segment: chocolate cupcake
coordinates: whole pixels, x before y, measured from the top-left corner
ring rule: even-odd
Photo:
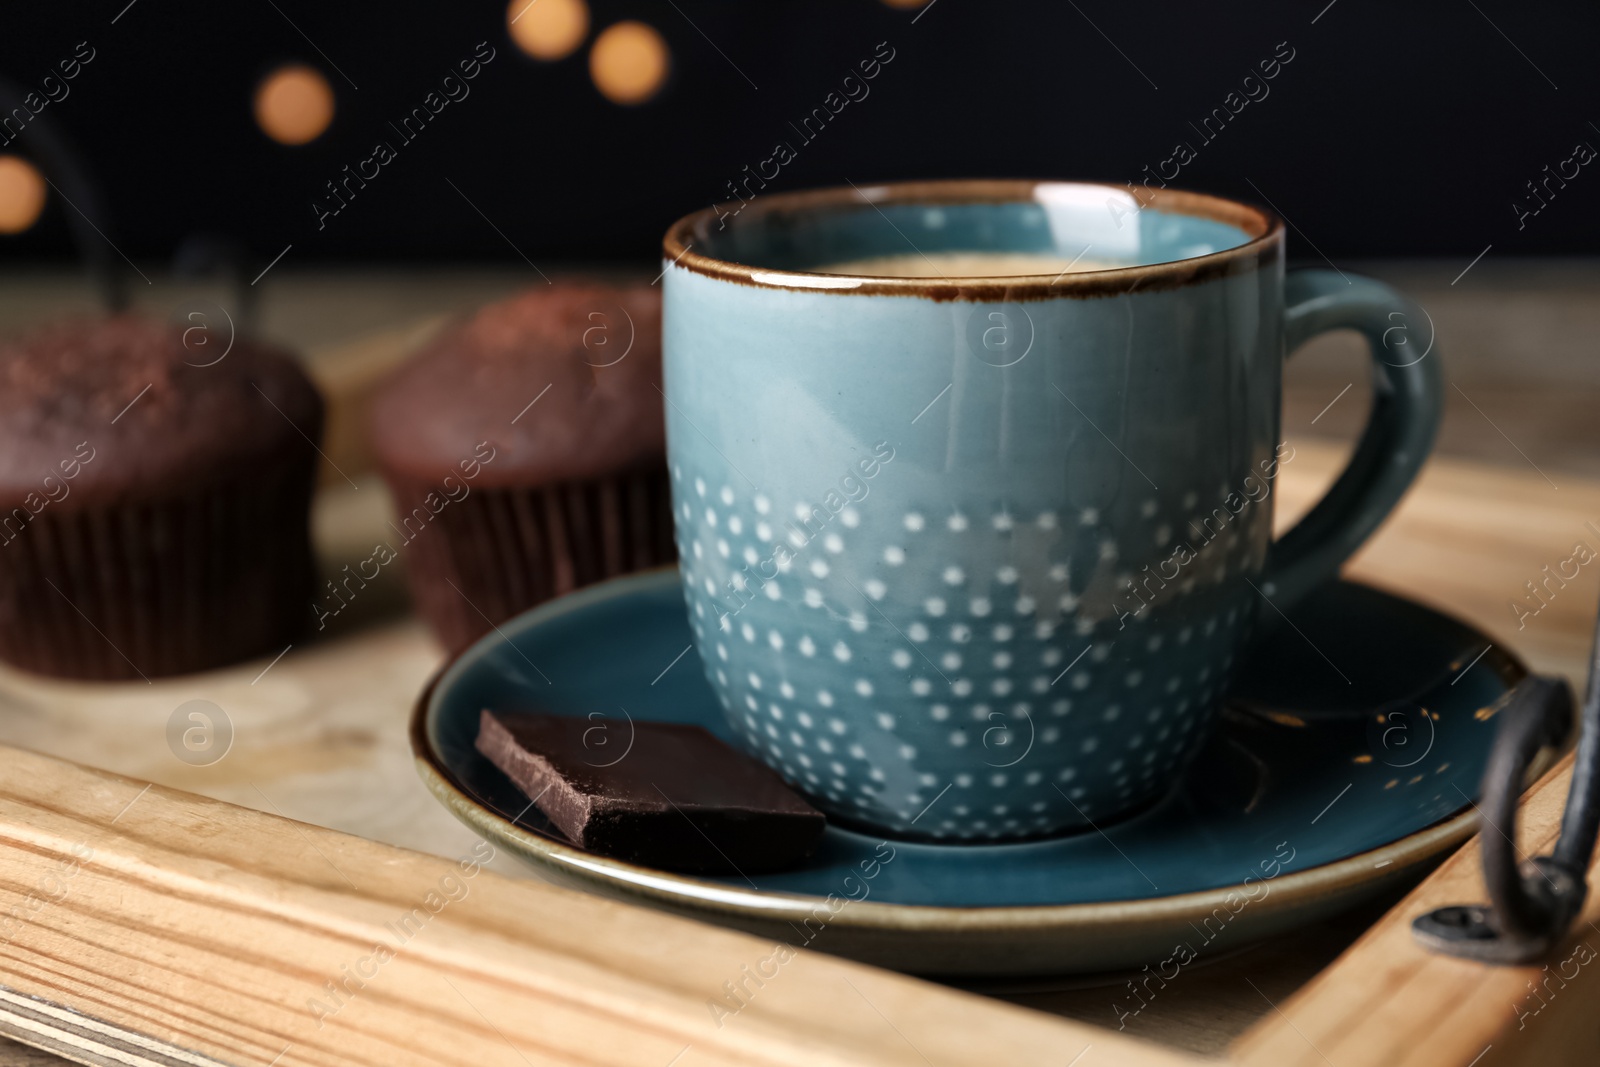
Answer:
[[[372,405],[373,452],[396,501],[393,547],[403,560],[416,606],[446,648],[459,649],[513,614],[594,581],[675,560],[660,384],[660,296],[654,288],[567,284],[534,289],[446,330],[382,386]]]
[[[291,356],[237,339],[221,359],[187,350],[180,329],[125,316],[56,327],[0,345],[0,658],[34,672],[89,679],[149,678],[210,668],[284,648],[307,623],[312,570],[308,514],[323,408],[315,388]]]

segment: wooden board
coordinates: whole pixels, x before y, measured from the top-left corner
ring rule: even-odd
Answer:
[[[416,778],[403,734],[412,699],[443,656],[419,624],[400,615],[405,603],[398,570],[386,568],[383,576],[323,632],[283,655],[208,674],[142,684],[101,686],[43,680],[0,668],[0,743],[19,745],[295,819],[446,857],[464,855],[477,839],[434,802]],[[1545,564],[1565,560],[1576,537],[1600,547],[1584,523],[1600,520],[1600,488],[1574,478],[1555,492],[1528,468],[1492,468],[1442,458],[1432,463],[1397,515],[1354,561],[1352,575],[1419,598],[1476,623],[1529,659],[1534,666],[1581,681],[1600,569],[1588,566],[1519,630],[1509,604]],[[1365,913],[1209,967],[1137,1018],[1129,1032],[1185,1048],[1215,1052],[1272,1008],[1249,984],[1279,1003],[1376,918]],[[358,476],[358,488],[331,486],[318,498],[317,537],[326,570],[366,556],[383,532],[389,503],[379,483]],[[205,767],[182,762],[168,745],[167,725],[180,706],[195,698],[214,702],[232,724],[234,743],[222,760]],[[1343,451],[1326,443],[1296,438],[1296,458],[1284,467],[1277,489],[1280,524],[1310,505],[1337,468]],[[1116,1025],[1107,990],[1078,988],[1017,994],[1018,1002],[1100,1026]],[[496,858],[493,869],[525,879],[530,872],[512,859]]]
[[[512,881],[478,868],[493,847],[482,841],[449,860],[423,855],[16,750],[0,750],[0,917],[0,1017],[34,1041],[71,1039],[112,1062],[160,1062],[139,1035],[227,1063],[369,1067],[436,1064],[662,1067],[978,1064],[1058,1065],[1093,1049],[1093,1064],[1174,1065],[1199,1062],[1146,1043],[851,963],[554,887]]]
[[[504,878],[480,868],[493,849],[483,841],[453,860],[426,856],[17,750],[0,749],[0,1032],[64,1051],[85,1063],[422,1065],[443,1063],[620,1065],[1053,1064],[1195,1065],[1205,1062],[1134,1038],[620,903]],[[1542,967],[1497,968],[1428,954],[1410,938],[1409,920],[1440,904],[1483,899],[1475,847],[1460,852],[1295,998],[1271,1011],[1226,1057],[1242,1067],[1399,1067],[1587,1061],[1597,1046],[1589,1008],[1600,902],[1591,902],[1571,939]],[[1570,758],[1530,794],[1522,813],[1530,851],[1551,847],[1570,775]]]
[[[1495,967],[1431,953],[1414,942],[1410,929],[1411,920],[1439,906],[1486,901],[1476,840],[1455,855],[1360,938],[1345,954],[1289,1001],[1279,1005],[1232,1049],[1231,1061],[1246,1067],[1358,1067],[1499,1066],[1513,1064],[1582,1064],[1600,1059],[1600,1031],[1592,1008],[1600,991],[1600,900],[1592,895],[1568,940],[1537,966]],[[1570,757],[1523,800],[1519,844],[1525,858],[1552,851],[1570,781]],[[1599,862],[1590,871],[1590,885],[1600,874]]]
[[[1600,523],[1600,444],[1593,415],[1600,379],[1591,341],[1600,325],[1600,261],[1503,261],[1493,254],[1458,281],[1461,262],[1340,264],[1393,283],[1416,299],[1438,327],[1449,387],[1439,453],[1402,511],[1357,559],[1351,573],[1473,620],[1542,668],[1580,680],[1599,580],[1588,567],[1521,628],[1509,605],[1544,568],[1567,559],[1574,538],[1600,548],[1585,523]],[[463,854],[477,840],[434,804],[413,776],[400,729],[411,696],[440,656],[418,625],[401,618],[404,602],[395,571],[313,642],[298,645],[262,676],[269,660],[149,687],[98,687],[46,682],[0,670],[0,741],[25,744],[140,777],[449,857]],[[264,335],[301,352],[330,397],[328,453],[361,487],[354,490],[331,468],[324,470],[317,531],[328,571],[365,556],[387,508],[382,489],[360,472],[368,461],[361,430],[365,400],[377,378],[442,320],[533,283],[525,268],[298,272],[286,264],[262,285],[259,326]],[[1328,1000],[1291,1001],[1292,993],[1379,916],[1364,911],[1195,971],[1140,1014],[1128,1031],[1172,1045],[1220,1053],[1232,1038],[1283,1007],[1298,1024],[1328,1008]],[[1301,451],[1278,486],[1280,518],[1310,504],[1341,452],[1306,435],[1353,436],[1366,406],[1367,357],[1352,337],[1321,336],[1294,357],[1286,372],[1283,432]],[[78,273],[31,266],[0,285],[0,331],[11,335],[43,320],[88,313],[94,304]],[[234,745],[222,762],[203,768],[181,763],[168,748],[164,727],[177,705],[206,698],[223,708],[235,727]],[[1483,1062],[1576,1062],[1540,1052],[1539,1040],[1568,1030],[1545,1023],[1590,997],[1587,969],[1551,1006],[1483,1054]],[[1102,1026],[1115,1025],[1109,988],[1013,993],[1017,1001]],[[229,292],[160,277],[133,295],[147,313],[166,318],[198,294],[232,305]],[[1406,1015],[1440,1015],[1437,1007],[1379,979],[1372,989],[1395,993],[1397,1009],[1379,1020],[1410,1032]],[[1323,1063],[1279,1034],[1244,1048],[1259,1063],[1280,1053]],[[0,1066],[59,1062],[0,1040]],[[1345,1067],[1369,1049],[1338,1046],[1331,1061]],[[1458,1052],[1446,1026],[1425,1047]],[[1499,1024],[1509,1012],[1490,1001],[1481,1013]],[[493,866],[523,879],[527,870],[497,858]],[[1087,1067],[1103,1062],[1099,1045],[1080,1061]],[[1066,1065],[1078,1050],[1063,1048],[1054,1062]]]

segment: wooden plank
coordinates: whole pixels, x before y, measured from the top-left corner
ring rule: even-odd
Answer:
[[[45,1047],[37,1047],[0,1037],[0,1067],[61,1067],[64,1061],[62,1057],[67,1055],[66,1050],[44,1041],[38,1042]],[[72,1062],[83,1062],[82,1058]],[[0,1029],[5,1026],[0,1021]],[[7,1028],[5,1032],[12,1032]]]
[[[1443,905],[1486,901],[1476,838],[1380,920],[1324,972],[1270,1014],[1234,1046],[1232,1060],[1244,1067],[1366,1067],[1412,1067],[1595,1062],[1600,1043],[1592,1009],[1600,988],[1600,898],[1591,897],[1571,936],[1540,965],[1495,967],[1429,952],[1414,941],[1409,925],[1415,917]],[[1555,842],[1571,776],[1570,756],[1523,799],[1519,845],[1525,856],[1549,853]],[[1599,862],[1590,871],[1591,884],[1600,870]]]
[[[1256,944],[1230,942],[1226,931],[1204,954],[1174,974],[1165,971],[1164,984],[1149,981],[1149,973],[1132,968],[1121,974],[1037,981],[1031,989],[1017,983],[981,989],[1008,1001],[1203,1056],[1224,1057],[1230,1045],[1272,1011],[1272,1003],[1286,1000],[1334,960],[1405,893],[1402,888],[1358,909]],[[1136,999],[1126,982],[1131,981],[1139,992]]]
[[[757,938],[555,888],[511,881],[478,867],[488,843],[454,860],[426,856],[13,749],[0,749],[0,916],[0,1015],[16,1020],[19,1004],[68,1022],[110,1024],[100,1054],[127,1030],[227,1063],[257,1065],[561,1064],[693,1067],[736,1064],[807,1065],[1064,1064],[1085,1051],[1083,1064],[1176,1065],[1200,1062],[1142,1042],[810,952],[781,951]]]

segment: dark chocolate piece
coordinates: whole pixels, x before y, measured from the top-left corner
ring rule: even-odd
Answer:
[[[825,826],[824,816],[806,803],[771,770],[698,727],[655,722],[622,723],[543,714],[499,713],[484,709],[476,748],[505,773],[573,843],[589,851],[649,866],[686,872],[753,873],[794,867],[815,850]]]

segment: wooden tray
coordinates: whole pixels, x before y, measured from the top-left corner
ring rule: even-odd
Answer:
[[[528,882],[528,872],[485,847],[430,799],[412,771],[403,728],[410,702],[442,655],[414,621],[394,621],[399,576],[388,573],[319,636],[281,656],[205,675],[113,687],[52,682],[0,670],[0,742],[106,769],[98,771],[11,750],[0,768],[0,913],[21,908],[28,921],[0,931],[0,1013],[8,1033],[92,1063],[605,1063],[632,1064],[789,1063],[1186,1063],[1201,1049],[1244,1064],[1375,1064],[1557,1062],[1594,1036],[1584,1010],[1584,935],[1600,943],[1593,905],[1551,967],[1495,969],[1423,954],[1409,939],[1409,918],[1439,903],[1483,899],[1474,848],[1465,849],[1378,921],[1325,972],[1304,984],[1371,916],[1196,970],[1156,997],[1126,1034],[1113,1031],[1115,988],[1009,992],[1039,1012],[803,952],[718,1028],[706,1003],[774,949],[752,938]],[[1564,478],[1558,492],[1530,472],[1435,460],[1396,517],[1351,565],[1352,576],[1416,596],[1509,642],[1537,668],[1581,680],[1598,579],[1586,569],[1521,628],[1509,605],[1543,566],[1569,557],[1575,539],[1600,547],[1600,488]],[[382,487],[357,475],[357,488],[327,488],[318,502],[318,540],[329,571],[369,554],[387,516]],[[168,726],[180,704],[210,700],[233,733],[227,755],[207,767],[181,762],[168,746]],[[1337,448],[1301,441],[1278,486],[1280,523],[1314,501],[1343,458]],[[377,968],[362,960],[451,873],[469,891],[425,919],[425,930]],[[1524,849],[1548,849],[1566,787],[1559,770],[1527,802]],[[373,969],[376,976],[330,1003],[347,967]],[[460,861],[488,866],[467,880]]]

